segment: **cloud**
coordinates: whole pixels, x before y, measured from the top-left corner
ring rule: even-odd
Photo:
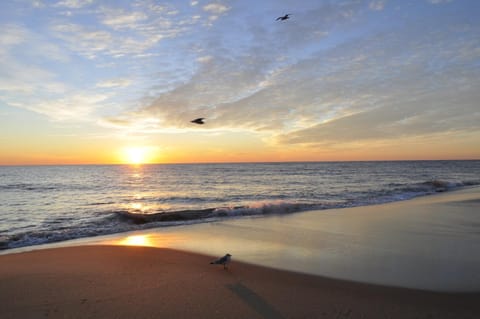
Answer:
[[[92,91],[84,91],[70,88],[68,84],[61,80],[61,75],[52,68],[45,67],[52,64],[60,68],[66,63],[70,63],[70,58],[56,43],[50,42],[46,35],[29,30],[22,26],[14,25],[3,25],[0,37],[0,82],[0,100],[7,105],[28,110],[45,115],[54,120],[65,120],[69,119],[82,120],[102,107],[102,103],[110,96],[104,93],[98,94]],[[116,85],[123,84],[118,79]],[[105,81],[104,85],[109,84]]]
[[[200,23],[200,15],[179,15],[179,11],[172,5],[160,5],[151,1],[137,1],[123,7],[115,7],[103,5],[95,8],[87,13],[92,22],[88,24],[80,24],[77,19],[65,19],[52,22],[49,31],[58,39],[62,40],[71,51],[89,59],[97,59],[102,57],[147,56],[152,56],[153,52],[148,52],[165,39],[171,39],[187,33],[196,24]]]
[[[39,57],[56,61],[67,61],[69,58],[67,54],[56,44],[51,42],[40,32],[32,31],[21,25],[9,24],[0,25],[2,32],[0,35],[0,55],[4,55],[28,57],[34,57],[37,61]]]
[[[312,96],[318,77],[311,65],[305,65],[305,75],[289,66],[297,60],[287,56],[297,56],[309,51],[314,40],[318,40],[328,35],[329,24],[322,18],[333,16],[342,19],[342,11],[354,9],[348,6],[335,6],[327,5],[305,14],[315,19],[304,19],[299,12],[301,21],[312,21],[314,28],[306,23],[299,22],[293,27],[284,27],[269,21],[265,28],[261,25],[246,26],[252,39],[248,47],[242,46],[237,49],[236,44],[231,41],[235,31],[246,27],[243,20],[241,25],[229,24],[230,30],[224,30],[219,34],[217,29],[212,30],[199,48],[193,75],[182,83],[152,99],[149,105],[138,111],[138,115],[161,117],[166,119],[165,123],[170,127],[186,127],[192,117],[204,116],[209,118],[210,127],[221,128],[257,130],[278,130],[291,128],[316,121],[308,116],[317,112],[310,107],[317,102],[318,98]],[[293,91],[299,82],[304,82],[304,89],[298,91],[301,96],[304,91],[305,105],[299,105]],[[225,40],[222,35],[234,33]],[[292,107],[297,107],[298,111],[293,114]],[[336,23],[338,19],[330,19],[331,23]]]
[[[369,8],[372,10],[379,11],[384,9],[385,4],[385,0],[374,0],[369,3]]]
[[[220,3],[211,3],[204,6],[203,5],[203,10],[206,12],[211,13],[217,15],[223,14],[223,13],[227,12],[230,8]]]
[[[72,52],[76,52],[81,55],[89,59],[95,59],[100,55],[104,55],[118,57],[125,55],[139,54],[144,52],[154,46],[161,38],[160,36],[144,39],[131,36],[124,36],[104,30],[93,28],[88,28],[81,25],[73,24],[58,24],[51,27],[52,31],[56,37],[64,41]]]
[[[85,92],[83,93],[75,93],[72,95],[67,95],[63,97],[55,99],[46,99],[35,103],[31,105],[24,105],[23,108],[45,115],[52,119],[60,121],[71,120],[79,121],[85,119],[95,111],[102,107],[102,103],[108,98],[108,95],[102,94],[93,94],[89,92]]]
[[[0,52],[4,52],[13,46],[17,45],[25,41],[29,34],[28,30],[20,26],[13,24],[2,25],[2,31],[0,34]]]
[[[109,9],[103,8],[103,16],[102,23],[114,29],[134,28],[137,27],[139,22],[144,21],[148,18],[147,14],[143,12],[125,12],[125,10],[119,9]]]
[[[93,44],[94,50],[96,50],[95,48],[99,47],[99,45],[94,43],[104,43],[111,42],[112,36],[110,32],[104,31],[99,31],[92,28],[90,30],[80,25],[71,23],[64,24],[57,24],[53,25],[51,29],[56,33],[53,33],[62,37],[67,41],[79,41],[79,45],[81,46],[83,41],[89,41],[89,44]],[[106,47],[106,43],[100,47]],[[71,35],[71,37],[67,38],[68,35]]]
[[[103,88],[113,88],[117,87],[124,88],[129,86],[132,84],[132,80],[127,78],[118,78],[114,79],[111,79],[102,81],[97,83],[96,86],[96,87]]]
[[[197,58],[197,61],[200,63],[208,63],[212,61],[213,59],[213,57],[209,55],[205,56],[202,56]]]
[[[26,109],[46,115],[56,120],[71,119],[77,112],[79,118],[92,114],[103,107],[113,95],[106,96],[95,92],[104,92],[127,87],[133,84],[131,80],[113,77],[103,81],[93,80],[93,84],[83,83],[73,90],[64,80],[75,82],[84,80],[83,74],[87,72],[99,72],[97,65],[79,60],[79,56],[84,58],[100,60],[103,64],[112,63],[108,58],[125,56],[132,57],[143,56],[149,58],[157,58],[158,53],[148,52],[162,39],[175,37],[192,30],[194,25],[200,23],[200,17],[196,9],[189,15],[177,16],[178,11],[171,5],[158,6],[155,2],[139,1],[131,4],[132,8],[113,9],[106,6],[93,7],[88,11],[81,11],[82,19],[88,18],[89,24],[80,24],[80,16],[48,18],[50,25],[44,25],[35,32],[20,26],[3,26],[0,36],[0,53],[2,57],[0,75],[0,89],[2,93],[2,101],[10,105]],[[175,86],[191,73],[187,52],[191,48],[187,47],[181,54],[185,67],[160,67],[160,63],[156,63],[157,70],[152,70],[153,74],[161,75],[161,79],[150,81],[156,85],[150,88],[150,92],[164,92]],[[48,9],[60,12],[63,8],[76,9],[89,5],[90,1],[60,1]],[[207,12],[220,14],[226,12],[227,7],[217,3],[206,7]],[[170,57],[179,50],[173,46],[170,51],[160,52],[169,59],[167,65],[173,63]],[[199,57],[198,63],[208,65],[208,53],[203,58]],[[85,90],[90,90],[92,97],[102,98],[91,100],[86,98]],[[129,67],[136,65],[128,61]],[[61,108],[62,104],[69,108]],[[80,72],[81,67],[87,67]]]
[[[36,8],[41,8],[45,7],[45,4],[40,0],[36,0],[32,1],[32,6]]]
[[[43,64],[46,62],[68,61],[68,57],[55,45],[45,41],[40,34],[33,33],[20,25],[1,25],[2,32],[0,35],[0,91],[2,100],[8,104],[9,101],[16,101],[22,98],[22,95],[34,94],[38,92],[58,93],[63,91],[65,85],[58,81],[55,81],[55,74],[44,68]]]
[[[63,0],[58,2],[53,6],[58,7],[64,7],[74,9],[82,8],[83,7],[89,5],[93,3],[93,0]]]
[[[448,132],[466,132],[478,130],[477,124],[480,119],[480,112],[475,110],[480,94],[474,87],[480,74],[480,69],[467,67],[480,57],[480,52],[474,48],[480,43],[471,36],[477,31],[469,30],[470,37],[462,38],[455,33],[431,31],[417,37],[388,40],[382,36],[355,48],[355,52],[365,52],[366,56],[358,60],[358,65],[353,58],[340,63],[347,69],[351,79],[344,77],[340,69],[321,81],[327,82],[322,85],[343,96],[332,105],[322,103],[326,110],[333,110],[335,104],[343,111],[312,125],[277,135],[277,142],[285,144],[316,144],[323,145],[356,141],[391,140],[403,137],[442,134]],[[376,51],[379,41],[392,46],[391,40],[402,44],[403,55],[396,53],[397,48],[393,47],[385,52]],[[456,39],[455,49],[451,49],[452,39]],[[332,101],[326,94],[326,101]]]
[[[278,142],[285,144],[304,144],[329,145],[338,143],[359,142],[395,139],[406,137],[420,136],[450,132],[463,131],[467,132],[478,129],[477,123],[480,118],[480,114],[475,111],[475,99],[480,98],[480,94],[471,92],[461,97],[452,98],[451,91],[440,95],[436,93],[422,98],[418,97],[409,103],[396,104],[392,102],[374,109],[349,115],[307,128],[283,134],[278,136]],[[452,107],[452,103],[461,103],[461,108]]]
[[[203,5],[203,10],[211,15],[208,18],[207,26],[211,26],[222,14],[224,14],[230,10],[230,8],[223,4],[219,3],[210,3],[204,6]]]
[[[0,38],[0,88],[2,101],[46,115],[56,120],[102,117],[99,121],[101,125],[146,133],[181,132],[191,129],[190,119],[206,116],[208,123],[204,131],[243,131],[271,139],[283,145],[333,145],[337,143],[366,143],[377,139],[392,140],[403,137],[479,130],[478,91],[480,44],[478,26],[464,21],[458,15],[440,16],[438,10],[419,19],[410,17],[404,21],[376,27],[394,9],[381,0],[350,1],[307,2],[291,14],[293,18],[285,23],[275,22],[276,12],[261,6],[259,11],[246,11],[242,2],[205,2],[189,1],[183,5],[141,1],[129,2],[117,7],[92,3],[88,10],[73,11],[75,16],[48,18],[50,28],[33,31],[21,25],[2,26]],[[87,1],[61,1],[62,8],[49,6],[48,10],[58,11],[89,5]],[[92,76],[90,83],[85,83],[86,74]],[[230,19],[218,19],[227,13]]]
[[[428,2],[432,4],[439,4],[452,2],[454,0],[425,0]]]
[[[344,143],[377,139],[393,139],[405,136],[440,134],[445,132],[473,130],[480,117],[476,103],[480,98],[475,87],[480,77],[480,71],[474,66],[480,55],[476,26],[457,28],[453,20],[439,28],[430,21],[424,21],[397,29],[387,29],[350,39],[330,47],[312,46],[311,33],[306,30],[322,31],[323,35],[318,41],[331,41],[331,33],[341,20],[345,28],[365,9],[352,2],[350,7],[326,5],[305,13],[297,13],[300,21],[292,26],[282,25],[245,27],[251,40],[248,47],[239,47],[218,35],[215,28],[200,49],[194,74],[186,81],[150,100],[148,104],[133,113],[138,119],[152,117],[161,119],[162,126],[157,129],[188,128],[190,119],[201,116],[208,118],[208,129],[246,130],[256,132],[269,132],[279,144],[311,144]],[[325,14],[325,20],[317,19],[308,25],[303,18],[314,13]],[[239,28],[231,18],[232,29]],[[343,12],[351,12],[353,16],[344,15]],[[332,16],[337,18],[328,20]]]

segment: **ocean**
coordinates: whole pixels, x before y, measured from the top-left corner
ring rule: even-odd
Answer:
[[[150,228],[212,222],[227,219],[278,214],[292,214],[302,211],[313,210],[321,214],[326,209],[370,205],[404,200],[476,185],[480,185],[480,160],[466,161],[401,161],[379,162],[332,162],[197,164],[105,165],[51,166],[0,166],[0,249],[8,249]]]

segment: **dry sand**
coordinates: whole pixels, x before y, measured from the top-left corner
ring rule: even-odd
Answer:
[[[0,318],[35,318],[260,318],[473,318],[480,318],[480,293],[459,294],[430,292],[357,283],[254,266],[234,261],[228,270],[209,264],[213,257],[167,249],[144,247],[106,246],[79,246],[41,250],[0,256]]]

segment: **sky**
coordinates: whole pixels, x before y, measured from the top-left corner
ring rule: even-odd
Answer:
[[[0,165],[221,162],[391,160],[480,159],[480,0],[212,0],[159,1],[149,0],[8,0],[0,3]],[[198,125],[189,121],[204,116],[206,124]],[[275,19],[288,13],[291,18],[282,22]]]

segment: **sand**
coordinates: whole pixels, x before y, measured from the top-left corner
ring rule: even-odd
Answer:
[[[406,201],[374,206],[306,212],[283,216],[235,219],[203,224],[162,228],[66,242],[50,245],[5,251],[0,257],[0,318],[315,318],[480,318],[480,214],[480,187]],[[227,252],[234,256],[229,270],[208,263]]]
[[[187,226],[161,228],[97,239],[98,244],[144,245],[182,250],[208,255],[219,255],[229,252],[238,260],[263,266],[333,278],[392,286],[443,292],[480,292],[480,205],[480,188],[476,187],[398,202],[380,205],[307,212],[258,218],[244,218]]]
[[[220,266],[209,264],[213,257],[167,249],[146,247],[104,246],[97,245],[49,249],[0,256],[0,318],[130,318],[404,318],[480,318],[480,293],[438,293],[357,283],[260,267],[234,261],[226,271]]]

